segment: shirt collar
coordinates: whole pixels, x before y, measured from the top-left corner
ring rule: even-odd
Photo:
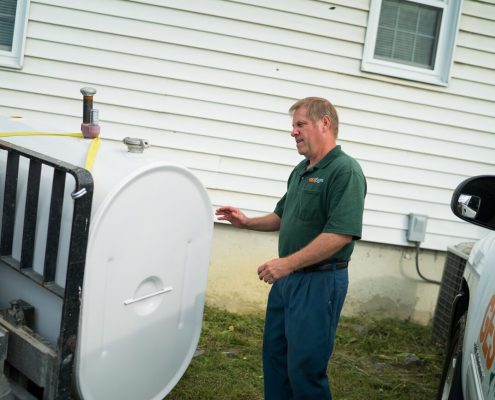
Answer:
[[[315,166],[307,171],[311,171],[315,169],[320,169],[325,167],[342,153],[341,146],[337,145],[324,156]],[[307,159],[304,163],[304,164],[305,169],[308,163],[308,160]]]

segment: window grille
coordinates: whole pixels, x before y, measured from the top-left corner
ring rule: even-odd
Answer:
[[[393,1],[389,0],[382,3],[375,48],[375,57],[387,60],[392,60],[403,63],[433,69],[435,62],[436,49],[438,42],[439,30],[442,14],[442,9],[406,1]]]
[[[16,11],[17,4],[17,0],[2,0],[0,3],[0,50],[11,51],[12,49],[14,31]]]

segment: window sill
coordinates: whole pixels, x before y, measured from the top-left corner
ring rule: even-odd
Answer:
[[[444,87],[448,85],[448,80],[441,76],[436,72],[432,70],[423,70],[423,69],[405,65],[375,60],[371,61],[363,61],[361,65],[361,70],[365,72],[369,72],[387,76],[425,83]]]

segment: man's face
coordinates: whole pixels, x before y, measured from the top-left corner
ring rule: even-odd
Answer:
[[[293,117],[292,129],[291,136],[295,139],[298,152],[310,161],[318,157],[322,150],[324,138],[322,134],[322,122],[321,120],[314,123],[307,117],[307,107],[301,107],[294,112]]]

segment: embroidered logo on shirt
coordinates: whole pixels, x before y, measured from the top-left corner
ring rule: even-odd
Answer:
[[[308,178],[308,182],[313,183],[323,183],[324,181],[324,179],[323,178],[319,178],[315,177],[317,178]]]

